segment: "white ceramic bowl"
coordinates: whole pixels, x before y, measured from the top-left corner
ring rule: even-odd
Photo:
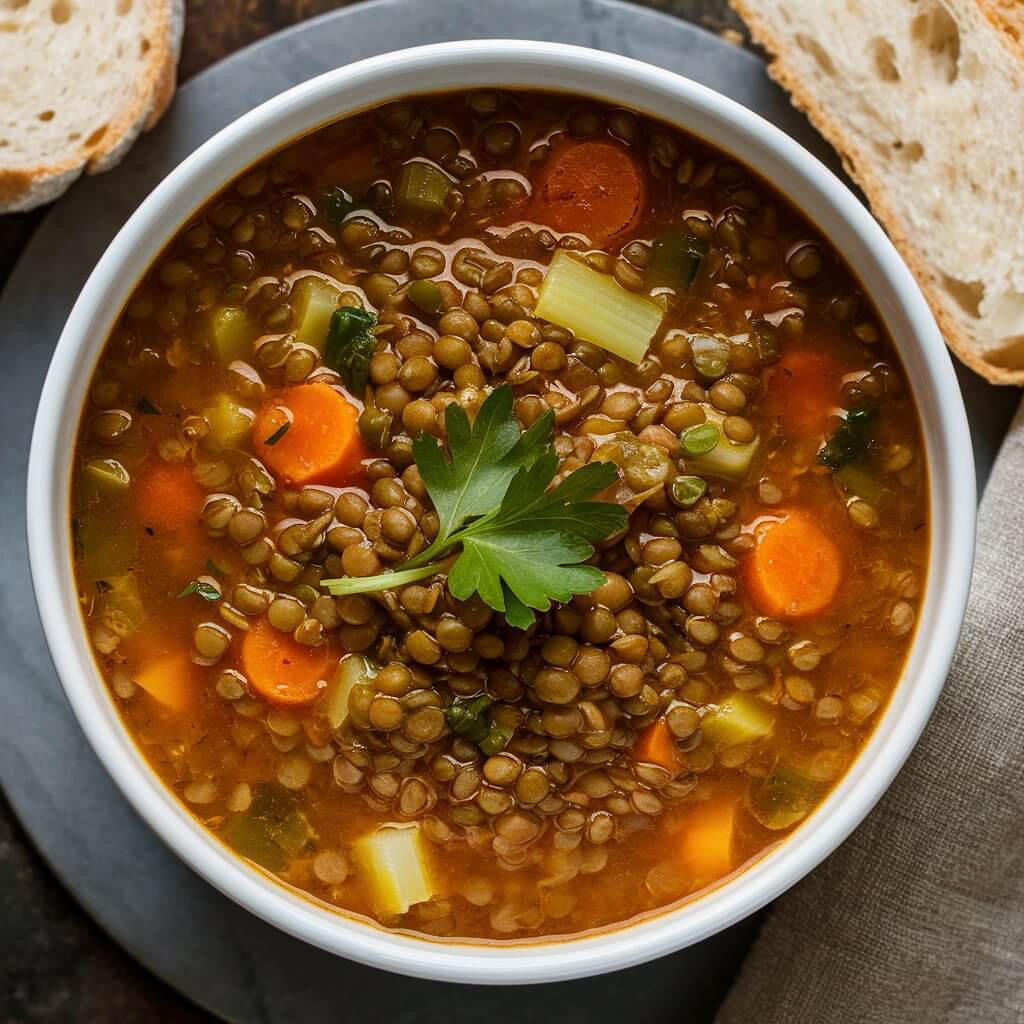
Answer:
[[[325,950],[381,968],[427,978],[476,983],[530,983],[571,978],[628,967],[692,944],[734,923],[778,896],[836,848],[878,800],[915,744],[943,685],[961,624],[972,565],[975,513],[974,470],[965,413],[950,361],[930,311],[903,261],[868,212],[830,172],[781,132],[743,107],[691,81],[642,63],[587,49],[531,42],[485,41],[434,45],[377,57],[322,75],[269,101],[228,126],[189,157],[155,189],[115,238],[87,282],[60,337],[39,403],[28,476],[28,533],[33,580],[45,633],[68,699],[89,740],[126,797],[172,849],[213,885],[261,918]],[[108,333],[139,276],[193,211],[246,167],[296,136],[346,114],[411,94],[484,86],[553,88],[609,100],[670,122],[708,140],[755,169],[798,204],[859,274],[899,348],[922,418],[931,484],[932,544],[927,592],[906,674],[866,748],[824,804],[792,836],[738,877],[690,904],[637,923],[572,940],[494,945],[429,941],[391,932],[304,900],[244,864],[198,825],[149,768],[121,723],[89,651],[73,585],[68,517],[70,461],[88,382]]]

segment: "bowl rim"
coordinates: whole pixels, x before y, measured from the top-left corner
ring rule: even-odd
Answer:
[[[299,939],[364,964],[421,978],[483,984],[546,983],[616,970],[647,961],[706,938],[761,908],[801,878],[839,845],[881,797],[916,742],[942,689],[963,620],[974,552],[975,484],[967,418],[951,362],[930,309],[903,260],[864,206],[830,171],[784,133],[740,104],[680,75],[625,57],[567,44],[503,40],[478,40],[432,44],[377,56],[325,73],[272,98],[222,129],[175,168],[136,210],[108,247],[79,294],[55,350],[36,411],[27,478],[27,527],[32,580],[44,633],[66,696],[89,742],[125,797],[170,848],[209,883],[257,916]],[[73,442],[96,357],[138,276],[120,268],[148,266],[193,211],[249,164],[326,121],[409,94],[486,86],[548,89],[611,100],[643,111],[709,140],[774,183],[781,176],[798,185],[778,186],[828,238],[843,233],[847,244],[835,244],[860,276],[895,340],[913,386],[926,445],[930,483],[931,541],[927,589],[911,654],[896,692],[864,748],[827,798],[799,830],[728,881],[690,903],[600,931],[576,936],[496,944],[432,940],[384,928],[301,897],[232,854],[199,824],[151,770],[121,721],[87,646],[71,576],[68,495]],[[430,82],[426,90],[405,83]]]

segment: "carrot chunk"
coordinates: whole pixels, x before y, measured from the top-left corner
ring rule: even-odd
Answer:
[[[695,805],[692,811],[687,815],[680,839],[679,854],[681,866],[696,884],[709,884],[732,871],[734,860],[734,838],[737,804],[733,795],[724,798],[714,799]]]
[[[673,773],[677,772],[683,763],[672,734],[664,718],[659,718],[643,729],[638,735],[632,749],[633,761],[659,765]]]
[[[134,495],[138,516],[142,525],[163,531],[180,531],[199,521],[206,494],[195,480],[190,468],[182,465],[173,465],[159,461],[150,466],[137,480],[134,487]]]
[[[766,404],[777,416],[786,434],[813,434],[823,430],[829,417],[838,404],[844,369],[825,352],[804,348],[785,351],[777,363],[766,394]]]
[[[144,666],[133,678],[134,682],[162,705],[177,713],[186,713],[194,707],[198,695],[195,677],[195,668],[188,655],[182,651],[161,655]]]
[[[762,613],[779,618],[800,619],[816,616],[829,607],[835,598],[843,577],[843,561],[841,553],[834,541],[804,512],[786,514],[784,519],[767,525],[758,531],[754,550],[744,563],[744,578],[752,599]]]
[[[542,170],[540,179],[528,208],[528,218],[559,231],[584,234],[595,247],[603,247],[613,238],[635,226],[642,212],[646,193],[641,175],[633,159],[622,146],[606,141],[566,142],[556,146]]]
[[[271,703],[284,706],[300,706],[312,703],[324,692],[328,676],[332,668],[332,657],[325,647],[313,647],[299,643],[291,635],[278,631],[264,618],[255,623],[246,633],[242,644],[241,667],[250,684],[257,693]]]
[[[254,444],[258,457],[275,473],[298,485],[313,483],[340,484],[356,473],[365,454],[358,431],[358,409],[342,393],[323,381],[289,388],[258,412],[254,425]]]

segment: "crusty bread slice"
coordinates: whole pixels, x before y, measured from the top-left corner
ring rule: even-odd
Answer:
[[[770,71],[840,154],[849,173],[861,185],[877,215],[921,283],[949,345],[965,363],[993,382],[1024,384],[1024,4],[1019,0],[730,0],[758,40],[774,57]]]
[[[0,213],[28,210],[59,197],[82,172],[96,173],[115,166],[142,130],[154,126],[173,96],[184,18],[184,0],[0,0]]]

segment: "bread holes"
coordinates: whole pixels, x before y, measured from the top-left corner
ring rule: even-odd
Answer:
[[[900,140],[898,140],[892,144],[892,148],[897,155],[905,162],[910,163],[915,163],[921,160],[924,155],[924,149],[921,143],[915,140],[905,143]]]
[[[92,132],[85,141],[84,146],[88,149],[96,148],[102,140],[108,129],[109,124],[103,124]]]
[[[50,12],[51,18],[55,24],[63,24],[69,21],[74,11],[72,3],[68,0],[55,0],[51,7]]]
[[[802,33],[798,33],[794,38],[798,46],[813,58],[822,72],[829,76],[835,76],[836,69],[830,56],[816,40]]]
[[[990,363],[1017,368],[1024,365],[1024,293],[1010,289],[994,297],[990,304],[987,319],[990,330],[999,343],[998,348],[988,356]]]
[[[900,81],[900,75],[895,58],[895,50],[889,41],[881,37],[875,37],[870,41],[869,46],[875,71],[881,80],[890,83]]]
[[[13,33],[19,31],[20,26],[14,21],[7,20],[0,23],[0,32]]]
[[[910,29],[910,37],[918,52],[933,67],[936,74],[950,84],[957,79],[959,72],[960,46],[960,33],[955,20],[945,5],[937,0],[913,18]]]
[[[131,12],[133,5],[133,0],[118,0],[116,8],[116,14],[120,16],[126,16]]]
[[[47,110],[42,112],[37,115],[38,120],[42,122],[50,122],[54,117],[56,113],[52,110]]]
[[[964,314],[974,319],[980,319],[980,305],[984,298],[985,292],[985,287],[983,283],[978,281],[964,281],[946,274],[942,274],[943,284],[947,292]]]
[[[140,46],[140,53],[144,56],[148,53],[151,48],[151,42],[146,38],[142,38]]]

